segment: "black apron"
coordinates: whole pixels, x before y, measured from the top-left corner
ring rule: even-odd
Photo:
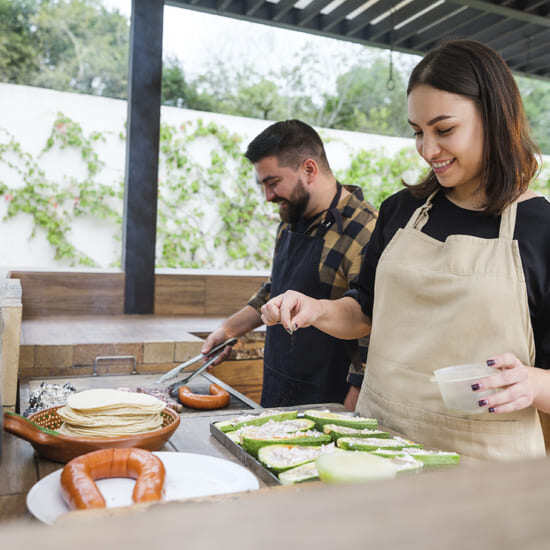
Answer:
[[[290,336],[280,324],[267,327],[264,355],[263,389],[261,403],[262,407],[289,406],[312,403],[343,402],[349,387],[346,380],[350,363],[348,352],[349,342],[337,339],[324,333],[313,327],[300,328]],[[285,229],[276,246],[272,267],[270,296],[274,297],[288,290],[294,290],[317,299],[330,299],[331,290],[330,285],[322,284],[318,275],[325,234],[335,221],[334,216],[328,215],[318,228],[315,237]],[[329,208],[329,213],[337,204],[341,194],[341,184]]]

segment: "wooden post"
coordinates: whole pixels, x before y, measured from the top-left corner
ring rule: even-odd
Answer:
[[[154,279],[157,206],[158,168],[162,66],[162,44],[164,0],[133,0],[130,35],[130,52],[128,90],[128,105],[125,190],[124,205],[122,262],[125,274],[124,312],[130,314],[154,314]]]

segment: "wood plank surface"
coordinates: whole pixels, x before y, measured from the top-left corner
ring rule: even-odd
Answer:
[[[26,505],[26,493],[20,493],[20,494],[0,496],[0,522],[1,528],[5,528],[5,524],[17,520],[31,520],[34,522],[32,515],[28,511]]]
[[[189,333],[191,322],[182,318],[168,316],[148,315],[113,315],[91,316],[82,315],[78,316],[61,316],[29,320],[22,323],[22,345],[62,345],[109,344],[155,342],[201,342],[201,339]]]
[[[205,306],[206,296],[206,281],[204,275],[167,275],[157,274],[155,280],[155,314],[160,315],[204,315],[206,310]]]
[[[37,467],[35,461],[34,450],[31,444],[3,430],[0,435],[2,439],[2,452],[0,456],[0,496],[5,496],[26,493],[38,479],[37,474]]]
[[[25,271],[11,271],[9,276],[20,280],[23,291],[23,318],[27,319],[64,315],[119,315],[123,313],[124,277],[123,272]],[[227,316],[242,308],[267,278],[267,275],[213,273],[197,270],[193,272],[165,274],[159,272],[155,276],[155,313],[159,315],[190,315],[201,316],[206,315]]]
[[[254,401],[260,404],[263,382],[263,358],[256,360],[226,361],[212,368],[211,373]]]
[[[298,489],[289,488],[244,494],[219,502],[175,502],[153,506],[144,514],[136,513],[89,522],[82,520],[51,527],[33,526],[25,523],[0,529],[0,546],[4,548],[32,548],[39,539],[41,550],[94,550],[98,547],[143,550],[157,547],[160,539],[165,547],[182,544],[195,550],[234,549],[275,550],[299,548],[307,549],[370,548],[381,550],[463,550],[467,548],[484,548],[504,550],[540,550],[548,547],[549,532],[547,512],[550,501],[550,461],[543,459],[510,463],[483,463],[474,468],[449,470],[353,486],[304,485]]]
[[[231,315],[245,306],[253,295],[258,291],[261,286],[268,279],[265,277],[258,277],[226,276],[222,278],[210,277],[206,280],[205,315]]]
[[[55,315],[67,315],[78,314],[103,315],[110,314],[115,315],[123,313],[123,296],[124,274],[120,272],[107,273],[91,272],[51,272],[11,271],[9,277],[21,280],[22,289],[23,319]]]

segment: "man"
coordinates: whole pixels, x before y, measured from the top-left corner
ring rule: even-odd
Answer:
[[[278,203],[281,223],[278,229],[270,278],[244,308],[230,317],[206,339],[202,352],[206,353],[214,346],[231,337],[238,337],[262,324],[260,308],[271,298],[291,289],[319,299],[338,299],[348,290],[350,281],[359,273],[362,253],[375,225],[376,211],[364,201],[360,188],[352,186],[343,187],[336,180],[330,168],[322,141],[314,129],[299,120],[289,120],[270,125],[250,143],[245,156],[254,166],[257,181],[262,186],[267,201]],[[343,402],[350,409],[354,409],[362,379],[364,358],[359,352],[356,341],[339,340],[310,327],[288,334],[280,324],[266,328],[263,385],[261,405],[267,407],[328,402]],[[219,361],[228,355],[229,348]]]

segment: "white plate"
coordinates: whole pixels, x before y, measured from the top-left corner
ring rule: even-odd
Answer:
[[[249,471],[242,466],[224,459],[200,454],[171,452],[154,452],[162,461],[166,470],[163,501],[259,489],[258,479]],[[29,511],[38,519],[48,524],[53,524],[58,517],[70,511],[62,497],[60,483],[61,468],[38,481],[29,491],[26,501]],[[135,480],[122,478],[102,479],[96,482],[106,501],[107,507],[127,506],[133,504],[131,496]]]

